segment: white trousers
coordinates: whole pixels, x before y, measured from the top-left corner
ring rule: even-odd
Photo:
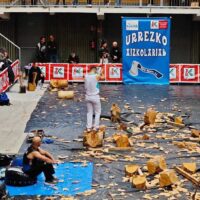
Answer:
[[[92,127],[98,129],[99,127],[100,122],[101,108],[101,104],[99,95],[91,96],[86,95],[87,109],[87,126],[86,124],[87,129],[91,129]],[[93,114],[95,114],[95,118],[93,122]]]

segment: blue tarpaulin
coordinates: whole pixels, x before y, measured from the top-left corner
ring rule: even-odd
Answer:
[[[169,75],[170,53],[170,18],[137,18],[123,17],[122,20],[122,39],[123,69],[123,82],[126,84],[169,84]]]
[[[43,174],[41,174],[38,178],[37,184],[30,186],[21,187],[7,186],[7,189],[10,195],[10,196],[23,195],[59,195],[74,195],[91,189],[92,181],[93,167],[93,163],[89,162],[88,161],[87,166],[86,166],[81,163],[65,163],[57,165],[56,169],[55,170],[55,176],[61,181],[54,185],[55,186],[46,185],[44,181],[45,179]]]

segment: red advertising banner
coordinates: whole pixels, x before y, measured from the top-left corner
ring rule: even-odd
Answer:
[[[98,63],[94,63],[92,64],[88,64],[87,67],[87,74],[89,72],[90,68],[94,66],[97,67],[97,73],[100,77],[101,75],[101,77],[100,81],[103,82],[106,80],[106,75],[105,64]]]
[[[69,64],[69,79],[67,80],[72,81],[84,81],[84,79],[87,69],[87,64]]]
[[[50,72],[49,63],[38,63],[38,67],[40,68],[42,73],[43,73],[45,77],[45,81],[49,81],[50,79]]]
[[[195,64],[197,65],[193,64],[195,65],[189,64],[181,64],[180,67],[180,71],[181,73],[180,78],[181,78],[180,82],[193,83],[198,83],[199,81],[199,65]]]
[[[106,82],[122,82],[122,64],[120,63],[114,63],[112,64],[107,64],[106,67]]]
[[[169,69],[170,74],[169,75],[171,84],[172,83],[176,83],[180,82],[180,65],[178,64],[170,64],[170,71]]]
[[[54,64],[50,64],[50,80],[53,79],[61,79],[68,80],[68,76],[69,72],[68,68],[68,64],[64,63],[52,63]]]
[[[6,91],[10,85],[9,82],[8,73],[6,68],[5,70],[0,73],[0,93]],[[15,77],[15,82],[19,77],[19,60],[17,60],[11,64],[11,66],[13,70]]]

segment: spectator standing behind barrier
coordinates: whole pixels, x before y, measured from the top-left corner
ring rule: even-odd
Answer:
[[[45,77],[40,68],[39,68],[37,63],[33,63],[33,64],[30,70],[29,71],[28,83],[33,83],[33,79],[34,73],[38,73],[37,74],[35,82],[36,85],[39,83],[37,82],[41,80],[41,85],[42,83],[41,87],[43,85],[45,78]]]
[[[40,42],[37,44],[36,49],[36,61],[42,63],[48,62],[47,61],[47,50],[46,43],[46,39],[43,35],[40,39]]]
[[[58,181],[59,180],[52,175],[55,173],[53,166],[53,164],[57,164],[59,162],[57,161],[56,161],[50,153],[40,148],[41,144],[41,138],[39,137],[34,137],[32,141],[31,147],[30,145],[27,150],[24,154],[23,159],[23,171],[27,174],[32,178],[37,178],[38,175],[43,172],[45,176],[45,182],[51,184],[56,184]]]
[[[57,45],[55,41],[55,39],[53,35],[50,35],[49,38],[49,40],[47,44],[47,55],[48,61],[52,63],[56,63],[58,62],[57,49]]]
[[[100,63],[104,64],[108,63],[109,51],[107,47],[107,42],[104,41],[104,43],[103,41],[99,50],[99,53]]]
[[[112,44],[112,47],[110,52],[110,56],[112,60],[113,63],[119,63],[121,58],[121,51],[119,47],[118,48],[118,44],[115,40]]]
[[[76,55],[75,51],[72,51],[68,58],[68,63],[73,63],[71,64],[75,63],[79,63],[79,59],[78,55]]]

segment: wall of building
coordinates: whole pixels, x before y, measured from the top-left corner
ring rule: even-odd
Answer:
[[[102,38],[107,39],[109,46],[110,46],[114,40],[118,41],[121,46],[121,16],[137,16],[141,17],[143,15],[131,15],[109,14],[105,15],[105,19],[102,21],[97,20],[96,14],[80,14],[74,13],[49,15],[49,14],[33,14],[13,14],[10,16],[10,20],[0,21],[0,32],[4,34],[11,39],[15,41],[18,45],[22,47],[22,64],[24,65],[34,60],[35,52],[35,47],[41,35],[47,35],[51,34],[55,35],[59,48],[59,54],[60,62],[66,62],[69,54],[74,49],[80,57],[80,62],[97,62],[98,54],[97,50],[91,50],[89,44],[92,39],[95,39],[97,44],[99,43]],[[171,38],[171,63],[200,63],[200,32],[199,28],[200,22],[196,22],[192,21],[192,16],[188,15],[172,15]]]

